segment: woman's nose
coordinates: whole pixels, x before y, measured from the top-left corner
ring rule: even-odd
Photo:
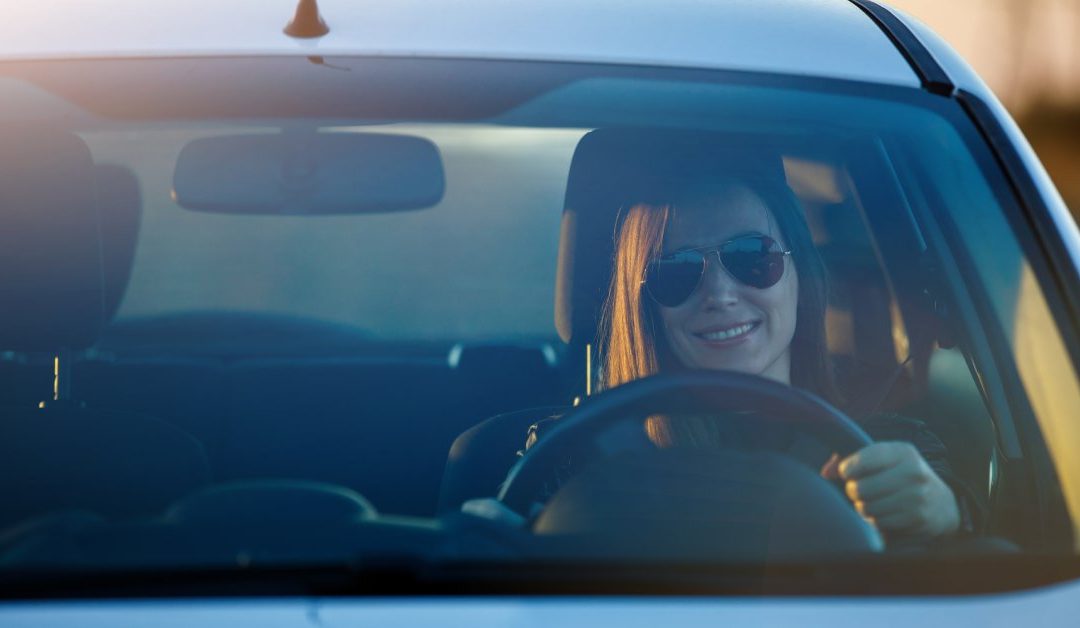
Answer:
[[[706,267],[701,286],[703,303],[707,307],[727,307],[739,301],[739,285],[723,267],[719,260],[718,254],[714,253],[707,258]]]

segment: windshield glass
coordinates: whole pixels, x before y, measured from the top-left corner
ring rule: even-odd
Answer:
[[[337,58],[43,61],[0,65],[1,244],[0,389],[3,441],[0,558],[7,571],[350,564],[357,560],[627,563],[808,564],[967,554],[1071,554],[1080,501],[1071,405],[1078,397],[1072,354],[1057,327],[1058,298],[1009,188],[980,136],[955,101],[914,90],[761,75],[562,64]]]
[[[337,323],[383,341],[548,341],[554,334],[551,310],[560,212],[549,209],[561,205],[570,158],[583,131],[464,125],[379,125],[376,131],[425,137],[435,142],[446,165],[447,191],[438,206],[418,211],[342,216],[258,216],[197,213],[178,208],[169,198],[176,156],[187,142],[210,133],[275,132],[279,129],[242,127],[208,130],[205,121],[119,135],[110,130],[85,136],[95,160],[116,164],[153,145],[153,157],[143,159],[134,170],[142,189],[162,191],[146,202],[130,280],[116,322],[197,311],[249,312]],[[333,127],[334,132],[359,132],[373,127]],[[498,171],[498,179],[483,185],[492,171]]]

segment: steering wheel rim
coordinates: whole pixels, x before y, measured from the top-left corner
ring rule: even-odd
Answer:
[[[630,412],[642,416],[676,413],[751,411],[762,415],[763,419],[774,424],[785,425],[809,435],[830,446],[843,458],[873,442],[867,433],[848,416],[824,400],[807,392],[763,377],[730,371],[690,371],[681,373],[656,375],[634,381],[594,396],[559,420],[546,436],[534,444],[510,472],[499,493],[498,499],[515,511],[526,513],[565,450],[565,441],[579,442],[611,424],[625,419]]]

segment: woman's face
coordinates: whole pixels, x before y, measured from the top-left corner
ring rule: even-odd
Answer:
[[[725,369],[760,375],[790,384],[790,345],[795,331],[798,294],[798,278],[791,256],[785,258],[784,274],[778,283],[768,288],[758,289],[739,283],[725,271],[714,254],[708,254],[704,275],[694,293],[683,303],[675,307],[657,306],[671,353],[686,367],[705,369]],[[757,196],[746,188],[736,187],[711,203],[676,209],[666,229],[663,249],[665,254],[681,249],[715,246],[740,235],[763,234],[774,238],[787,248],[768,210]]]

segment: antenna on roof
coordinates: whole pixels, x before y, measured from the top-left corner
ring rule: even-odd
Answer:
[[[320,37],[328,33],[329,29],[325,22],[320,15],[316,0],[299,0],[293,19],[284,27],[284,33],[292,37],[301,38],[313,38]]]

